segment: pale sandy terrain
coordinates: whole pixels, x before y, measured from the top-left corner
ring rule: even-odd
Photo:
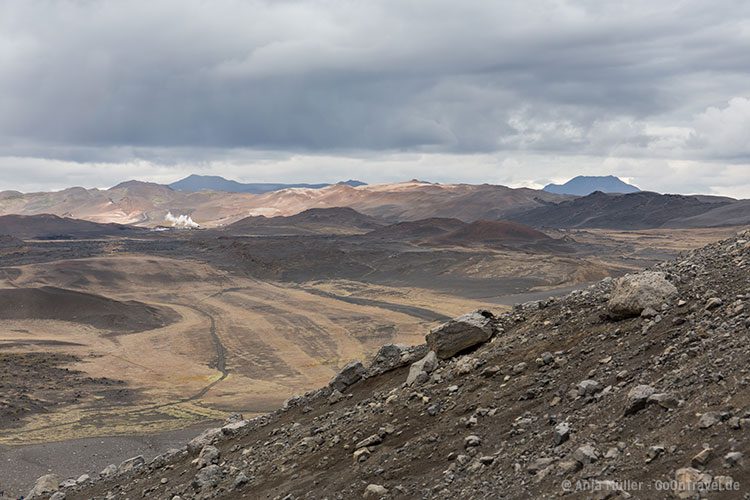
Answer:
[[[175,310],[180,321],[156,330],[113,336],[89,326],[52,320],[0,320],[0,342],[21,341],[24,345],[10,350],[58,350],[79,356],[83,360],[74,367],[91,376],[124,380],[130,387],[140,389],[142,397],[131,406],[111,408],[86,400],[58,414],[41,414],[30,418],[23,428],[0,434],[0,443],[14,443],[53,440],[95,435],[155,431],[184,426],[191,421],[221,417],[226,411],[263,412],[276,408],[286,397],[323,385],[349,360],[368,358],[382,343],[418,343],[434,321],[380,307],[356,304],[312,293],[291,286],[233,277],[202,264],[161,258],[129,256],[65,261],[19,267],[21,275],[0,286],[33,287],[52,284],[71,289],[80,288],[118,300],[135,300]],[[408,305],[412,302],[394,295],[386,299]],[[456,304],[447,305],[439,314],[453,314]],[[48,341],[69,343],[56,346]]]

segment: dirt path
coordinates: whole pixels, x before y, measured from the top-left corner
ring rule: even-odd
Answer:
[[[210,366],[221,372],[221,377],[212,382],[193,395],[179,402],[194,401],[201,398],[216,385],[225,380],[229,373],[226,367],[226,348],[217,332],[216,325],[216,321],[214,317],[206,311],[194,306],[186,304],[180,304],[191,309],[208,318],[210,322],[210,326],[209,333],[216,352],[216,359]]]

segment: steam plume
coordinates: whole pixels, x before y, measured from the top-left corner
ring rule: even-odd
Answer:
[[[170,212],[168,212],[165,217],[166,221],[171,223],[173,227],[178,228],[187,228],[192,229],[200,227],[198,223],[194,222],[190,216],[186,215],[180,215],[176,217]]]

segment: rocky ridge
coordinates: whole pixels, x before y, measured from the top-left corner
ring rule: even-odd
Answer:
[[[746,467],[750,416],[750,230],[654,267],[650,275],[603,281],[568,296],[523,304],[498,317],[484,310],[460,317],[428,334],[428,344],[414,347],[383,346],[369,366],[351,362],[327,387],[287,401],[282,409],[254,419],[230,418],[223,427],[207,430],[181,449],[171,450],[147,462],[142,456],[67,481],[53,475],[42,477],[27,498],[131,498],[203,499],[214,498],[498,498],[750,498],[750,476]]]

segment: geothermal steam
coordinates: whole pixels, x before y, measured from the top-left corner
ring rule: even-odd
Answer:
[[[166,221],[171,223],[172,227],[179,228],[185,228],[192,229],[201,227],[197,223],[193,221],[191,217],[187,215],[180,215],[176,217],[170,212],[168,212],[165,217]]]

